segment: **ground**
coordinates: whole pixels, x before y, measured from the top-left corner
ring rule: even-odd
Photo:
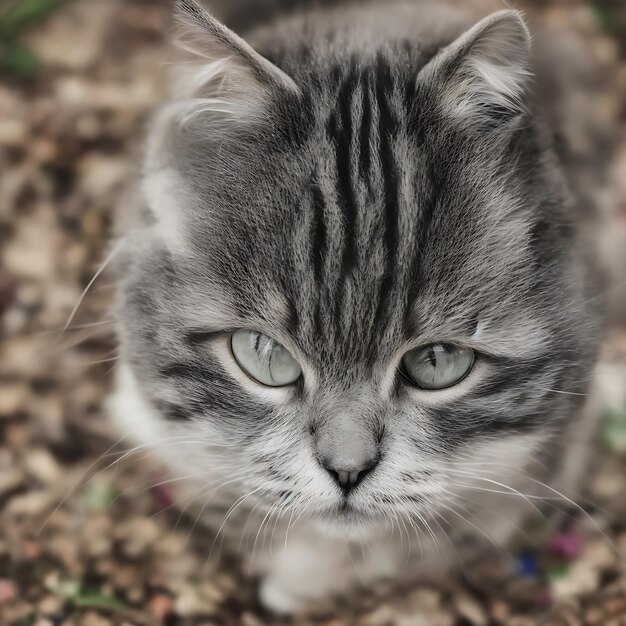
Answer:
[[[247,579],[231,558],[208,558],[214,538],[194,527],[194,519],[177,509],[159,468],[139,454],[124,457],[114,443],[103,405],[116,356],[109,311],[114,287],[105,273],[94,282],[69,324],[70,313],[106,255],[115,211],[124,212],[126,182],[136,173],[144,122],[161,94],[167,3],[154,0],[19,0],[0,7],[0,449],[0,625],[111,625],[274,624],[280,621],[265,613],[255,600],[255,581]],[[445,588],[378,589],[376,594],[359,594],[332,616],[299,619],[298,624],[390,626],[572,626],[580,624],[611,626],[626,625],[626,569],[620,553],[626,553],[626,343],[623,272],[626,245],[626,11],[621,0],[594,2],[548,2],[545,19],[565,22],[586,33],[591,51],[610,80],[611,90],[597,94],[598,118],[612,124],[618,148],[607,174],[607,191],[599,200],[601,217],[608,229],[603,254],[615,281],[611,288],[612,322],[601,365],[602,416],[595,462],[580,499],[583,509],[560,502],[567,513],[561,526],[532,547],[521,540],[512,548],[507,569],[487,558]]]

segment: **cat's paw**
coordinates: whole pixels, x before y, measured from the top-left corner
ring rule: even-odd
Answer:
[[[279,615],[289,615],[306,612],[309,604],[306,600],[284,585],[281,580],[275,577],[269,576],[262,579],[259,588],[259,599],[263,607],[272,612]]]
[[[268,555],[264,562],[257,561],[255,570],[261,575],[259,590],[259,599],[263,606],[277,614],[320,614],[331,610],[337,599],[350,591],[356,584],[355,567],[345,546],[334,541],[322,540],[318,536],[305,533],[298,535],[294,531],[288,544]]]

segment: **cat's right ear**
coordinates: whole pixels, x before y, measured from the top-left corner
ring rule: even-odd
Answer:
[[[176,0],[174,15],[175,26],[174,45],[178,52],[174,69],[175,77],[173,97],[177,100],[187,102],[187,115],[191,115],[214,112],[225,115],[244,116],[254,116],[273,92],[282,91],[298,95],[299,89],[289,76],[257,52],[241,38],[213,17],[196,0]]]

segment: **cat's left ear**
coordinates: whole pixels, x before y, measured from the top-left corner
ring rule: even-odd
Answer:
[[[515,117],[524,111],[524,101],[530,76],[531,37],[520,13],[512,10],[503,10],[492,14],[482,20],[441,51],[424,67],[418,76],[418,88],[425,88],[434,98],[434,102],[447,116],[471,123],[494,125],[501,121]]]
[[[196,0],[176,0],[174,16],[176,26],[174,43],[183,55],[175,67],[178,75],[174,96],[178,99],[193,98],[200,110],[236,113],[253,112],[273,91],[280,90],[297,94],[300,90],[289,76],[257,52],[241,38],[213,17]]]

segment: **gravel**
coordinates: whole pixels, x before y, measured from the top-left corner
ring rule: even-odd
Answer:
[[[62,331],[76,302],[109,250],[115,211],[124,211],[126,182],[135,169],[145,118],[161,96],[167,5],[159,0],[82,0],[68,4],[19,36],[39,61],[35,72],[28,76],[0,75],[0,457],[0,624],[37,626],[226,625],[258,626],[283,623],[263,611],[256,601],[255,580],[248,580],[228,554],[209,555],[214,538],[194,528],[194,518],[175,506],[162,468],[142,454],[123,457],[123,447],[114,443],[103,405],[117,355],[111,329],[112,284],[105,274],[93,284],[66,330]],[[626,625],[626,518],[626,309],[624,291],[616,288],[613,324],[599,371],[603,410],[594,466],[584,488],[583,508],[570,507],[561,527],[537,543],[517,542],[506,562],[488,556],[473,564],[467,574],[441,588],[377,589],[375,594],[356,594],[329,615],[298,619],[295,623],[334,626],[531,626]],[[598,119],[609,119],[620,146],[607,171],[611,183],[600,203],[606,230],[605,261],[617,278],[626,266],[626,13],[621,2],[584,3],[559,1],[548,2],[544,18],[584,30],[594,56],[602,58],[612,90],[598,96]]]

